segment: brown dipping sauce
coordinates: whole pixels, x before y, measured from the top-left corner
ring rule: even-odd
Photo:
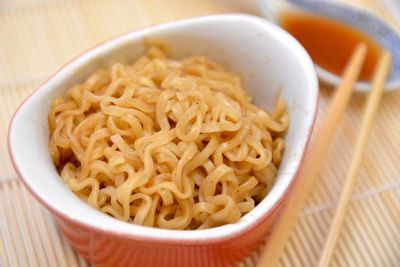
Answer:
[[[381,50],[380,45],[370,37],[358,30],[346,24],[335,20],[320,16],[297,12],[285,12],[280,16],[279,21],[282,27],[296,38],[305,48],[315,63],[321,67],[337,75],[341,75],[347,62],[351,55],[356,45],[361,42],[367,44],[368,50],[366,58],[360,75],[358,80],[365,81],[372,79],[373,72]]]

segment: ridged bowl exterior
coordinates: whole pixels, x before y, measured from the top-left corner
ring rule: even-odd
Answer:
[[[123,266],[130,267],[144,266],[153,267],[163,266],[164,267],[196,267],[213,266],[217,267],[230,266],[241,261],[260,245],[273,223],[279,209],[275,209],[275,211],[265,220],[255,227],[237,236],[222,241],[212,242],[206,245],[194,242],[190,243],[165,242],[161,243],[157,240],[149,241],[145,241],[137,239],[128,239],[124,236],[118,236],[110,235],[100,230],[82,226],[74,221],[64,219],[55,215],[56,223],[73,248],[83,257],[88,261],[99,267]]]

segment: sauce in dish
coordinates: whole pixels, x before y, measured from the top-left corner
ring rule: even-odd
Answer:
[[[368,52],[364,65],[359,77],[360,81],[369,81],[372,77],[374,68],[378,59],[381,49],[380,45],[370,37],[359,30],[344,23],[335,20],[320,16],[297,12],[283,12],[279,19],[281,26],[295,37],[305,48],[315,63],[321,67],[337,75],[341,75],[348,59],[351,55],[355,47],[358,43],[363,42],[368,46]]]

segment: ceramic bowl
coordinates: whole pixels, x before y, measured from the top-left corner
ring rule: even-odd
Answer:
[[[385,85],[385,90],[389,91],[392,90],[400,89],[400,33],[394,29],[383,20],[376,15],[365,10],[343,3],[339,3],[327,0],[321,1],[297,0],[256,0],[262,14],[269,20],[276,24],[280,24],[276,19],[280,13],[289,9],[294,10],[310,12],[314,14],[343,22],[348,24],[369,36],[378,43],[381,47],[386,49],[391,52],[392,58],[392,68]],[[341,77],[326,70],[316,64],[317,73],[321,81],[329,85],[336,86],[341,82]],[[371,88],[371,82],[359,81],[354,86],[354,91],[365,92]]]
[[[98,266],[226,266],[241,260],[256,248],[270,228],[298,173],[310,138],[316,115],[318,98],[318,81],[312,61],[300,44],[291,36],[277,26],[262,19],[253,16],[232,14],[200,17],[171,22],[150,27],[127,33],[107,41],[83,53],[64,66],[22,103],[16,112],[10,124],[8,142],[11,159],[18,174],[29,191],[54,215],[56,223],[72,246],[87,260]],[[144,37],[155,37],[167,40],[170,45],[169,56],[173,58],[195,55],[207,56],[221,64],[228,70],[237,71],[242,76],[244,85],[255,102],[268,110],[272,110],[277,92],[281,89],[281,95],[288,103],[287,109],[291,117],[291,123],[286,136],[287,145],[275,184],[264,200],[236,223],[210,229],[189,231],[177,230],[169,230],[140,226],[118,220],[94,209],[75,196],[61,180],[52,162],[47,147],[49,137],[47,119],[51,99],[62,94],[74,84],[82,81],[97,68],[107,66],[109,61],[131,62],[145,52]]]

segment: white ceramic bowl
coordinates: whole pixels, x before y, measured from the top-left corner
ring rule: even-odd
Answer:
[[[385,84],[385,90],[388,91],[400,89],[400,33],[394,29],[383,20],[374,14],[353,6],[347,3],[338,3],[334,1],[284,0],[256,0],[262,14],[268,19],[278,25],[277,18],[281,12],[289,10],[302,11],[310,12],[317,15],[344,22],[369,36],[387,50],[391,52],[392,60],[392,68]],[[326,70],[316,64],[317,73],[321,81],[329,85],[336,86],[341,82],[341,77]],[[354,87],[354,91],[365,92],[370,90],[371,86],[371,82],[361,81],[357,81]]]
[[[166,23],[127,33],[107,41],[83,53],[64,66],[22,103],[14,115],[9,128],[9,150],[14,165],[21,179],[32,194],[54,214],[58,225],[74,248],[87,259],[97,265],[139,265],[148,266],[160,264],[164,266],[176,266],[180,265],[201,266],[205,261],[216,266],[230,264],[243,258],[261,241],[273,222],[274,218],[296,177],[309,141],[316,116],[318,97],[318,82],[313,63],[303,48],[294,38],[278,27],[262,19],[253,16],[232,14],[201,17]],[[287,100],[291,121],[286,137],[287,144],[276,182],[267,197],[253,210],[236,223],[206,230],[188,231],[167,230],[140,226],[117,220],[94,209],[80,200],[64,185],[53,164],[47,149],[49,136],[47,121],[47,115],[51,98],[61,95],[74,84],[82,81],[97,68],[106,66],[110,60],[132,62],[146,50],[142,39],[146,36],[166,39],[170,45],[169,56],[175,58],[194,55],[205,55],[221,64],[229,70],[238,71],[242,77],[244,86],[257,104],[271,111],[277,91],[281,88],[281,97]]]

